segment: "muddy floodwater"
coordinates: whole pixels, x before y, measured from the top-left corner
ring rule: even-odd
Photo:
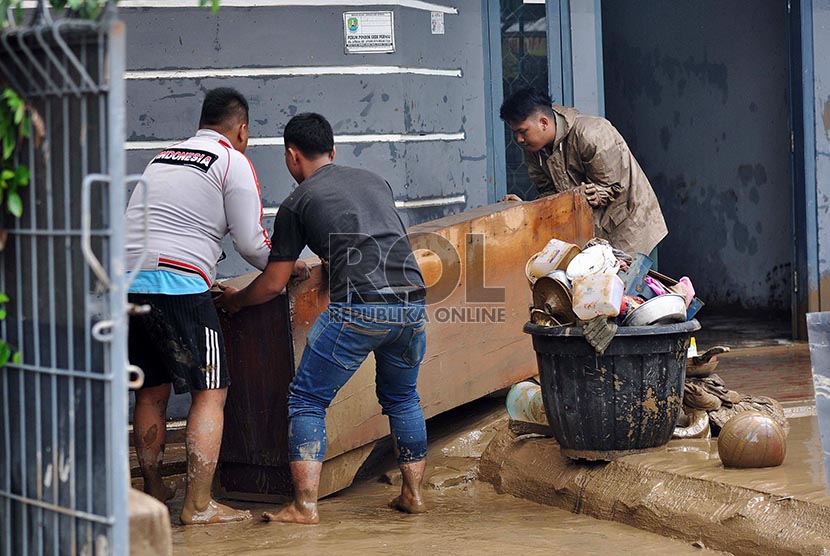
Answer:
[[[801,499],[830,506],[830,500],[824,480],[821,441],[816,417],[789,418],[790,431],[787,441],[787,453],[782,466],[759,469],[725,469],[718,456],[717,439],[671,441],[665,450],[643,455],[631,456],[625,460],[655,469],[668,471],[686,476],[748,488],[781,496]]]
[[[326,555],[359,556],[388,554],[425,555],[466,555],[497,554],[548,555],[557,554],[590,555],[635,554],[640,556],[669,554],[673,556],[724,554],[698,548],[619,524],[601,521],[496,493],[490,485],[476,482],[439,491],[428,491],[427,497],[431,512],[415,516],[399,514],[385,506],[400,488],[376,482],[364,482],[320,503],[321,525],[313,526],[263,523],[257,520],[244,523],[209,526],[175,526],[173,534],[174,554],[208,556],[284,554],[316,556]],[[253,509],[257,518],[263,509],[272,509],[270,504],[231,503],[235,506]],[[173,507],[173,514],[178,515],[179,500]]]
[[[499,420],[506,418],[503,399],[479,401],[429,421],[430,448],[429,465],[424,493],[430,512],[419,515],[404,515],[385,506],[399,491],[400,487],[380,482],[377,477],[395,468],[391,454],[351,487],[320,501],[321,524],[316,526],[264,523],[258,519],[263,510],[274,510],[274,505],[224,500],[234,507],[251,509],[256,519],[248,522],[220,525],[183,527],[177,524],[184,490],[180,483],[178,495],[169,505],[174,520],[173,543],[175,555],[215,556],[288,554],[301,556],[441,555],[519,554],[525,556],[563,554],[578,556],[632,554],[639,556],[709,556],[723,553],[704,549],[621,524],[603,521],[507,495],[498,495],[490,484],[473,480],[479,457],[493,436]],[[441,488],[442,483],[456,485]]]

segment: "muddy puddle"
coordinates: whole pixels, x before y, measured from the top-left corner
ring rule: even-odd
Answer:
[[[601,521],[496,493],[490,485],[477,482],[441,491],[427,492],[430,513],[414,516],[401,514],[387,508],[384,504],[398,492],[398,487],[367,481],[320,502],[321,524],[317,526],[270,524],[255,521],[229,525],[173,527],[174,554],[207,556],[289,554],[300,556],[309,555],[367,556],[376,554],[439,555],[521,554],[525,556],[560,554],[588,555],[635,554],[642,556],[670,554],[674,556],[724,554],[698,548],[619,524]],[[235,506],[253,509],[256,516],[270,505],[231,502]],[[172,511],[177,516],[179,502]]]
[[[783,464],[778,467],[759,469],[727,469],[721,464],[717,450],[717,439],[705,440],[674,440],[662,451],[626,457],[626,461],[656,469],[680,474],[696,478],[749,488],[786,497],[790,497],[830,505],[830,498],[825,487],[821,445],[817,419],[813,416],[789,418],[790,432],[787,441],[787,453]]]

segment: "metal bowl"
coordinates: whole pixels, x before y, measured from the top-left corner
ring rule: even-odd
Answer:
[[[652,298],[630,312],[623,321],[623,326],[642,326],[656,324],[666,324],[682,322],[686,321],[686,305],[684,296],[677,294],[666,294]]]
[[[547,276],[538,279],[533,287],[533,298],[534,308],[543,310],[549,315],[554,318],[560,323],[571,323],[577,320],[573,310],[572,294],[567,284],[562,282],[555,278]]]

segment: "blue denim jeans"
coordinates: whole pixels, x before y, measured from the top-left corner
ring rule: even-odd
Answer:
[[[425,420],[416,387],[419,368],[426,349],[425,326],[425,305],[423,301],[405,304],[358,304],[332,303],[318,318],[310,331],[298,370],[289,388],[289,461],[323,461],[326,450],[326,435],[325,420],[326,410],[339,390],[352,376],[371,351],[375,353],[376,365],[376,393],[384,415],[388,416],[400,463],[411,463],[425,459],[427,449]]]

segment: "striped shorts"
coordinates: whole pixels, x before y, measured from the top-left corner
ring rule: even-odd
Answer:
[[[129,302],[138,305],[149,305],[151,309],[149,313],[130,317],[129,336],[129,357],[131,364],[141,367],[145,374],[144,389],[171,382],[177,394],[197,390],[219,389],[229,387],[230,381],[223,337],[217,313],[210,292],[188,295],[129,294]]]

